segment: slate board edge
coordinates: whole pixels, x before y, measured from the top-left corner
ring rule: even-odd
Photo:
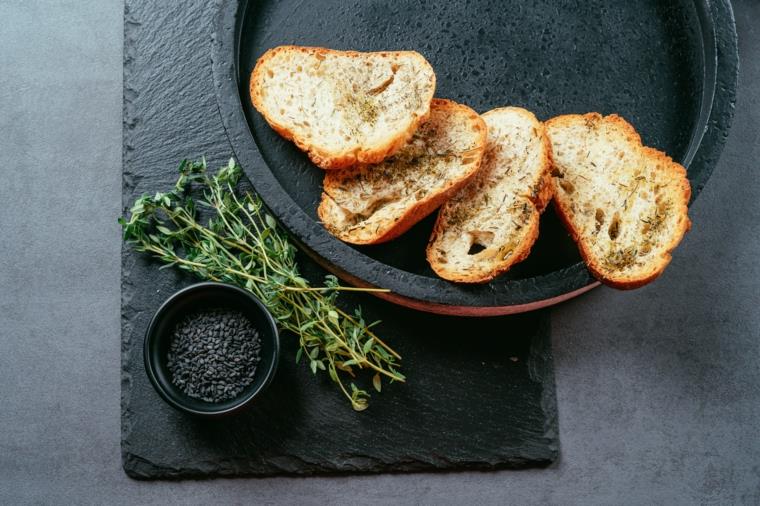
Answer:
[[[417,460],[412,460],[403,463],[383,461],[367,457],[355,459],[362,468],[348,466],[342,467],[329,467],[323,463],[315,462],[306,462],[291,456],[282,459],[281,469],[265,473],[254,473],[247,471],[246,460],[231,459],[222,464],[218,462],[208,462],[207,466],[187,467],[173,467],[163,466],[128,452],[123,455],[123,469],[129,478],[146,481],[159,480],[213,479],[225,477],[252,478],[262,478],[278,476],[290,476],[294,477],[348,475],[388,474],[422,472],[457,472],[480,471],[516,470],[532,467],[545,467],[552,464],[557,456],[541,461],[526,457],[522,460],[515,456],[510,463],[492,463],[441,460],[437,462]],[[295,471],[300,466],[301,471]]]
[[[122,240],[121,249],[121,270],[120,281],[121,287],[120,310],[121,328],[120,343],[121,389],[120,408],[121,438],[120,445],[123,469],[129,476],[131,467],[128,462],[130,458],[128,437],[131,432],[131,421],[130,398],[132,377],[128,369],[129,338],[132,334],[131,326],[126,310],[129,306],[129,298],[125,281],[129,276],[130,270],[127,264],[130,253],[127,245]],[[129,79],[134,60],[133,46],[130,42],[132,36],[131,31],[137,22],[130,16],[128,2],[124,3],[123,61],[122,145],[122,212],[126,209],[129,203],[126,197],[133,185],[131,175],[128,171],[131,149],[131,133],[134,127],[132,108],[132,98],[137,92],[130,87]]]

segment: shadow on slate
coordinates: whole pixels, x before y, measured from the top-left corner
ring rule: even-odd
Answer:
[[[487,319],[443,317],[402,309],[365,294],[342,294],[345,307],[361,303],[369,320],[382,319],[377,332],[402,354],[407,384],[385,384],[383,393],[373,393],[369,410],[357,414],[325,375],[313,376],[306,366],[294,364],[297,341],[293,335],[283,334],[281,364],[273,384],[249,412],[220,422],[201,421],[181,414],[163,403],[147,381],[142,360],[142,342],[151,314],[172,292],[196,280],[171,269],[158,271],[159,264],[125,247],[122,254],[122,453],[124,469],[129,476],[142,479],[339,472],[386,472],[443,469],[485,469],[547,465],[558,455],[558,430],[547,312]],[[127,0],[125,14],[124,130],[123,205],[128,207],[136,196],[170,187],[175,182],[177,162],[183,157],[206,155],[212,168],[224,163],[231,153],[216,108],[208,52],[214,5],[198,0],[176,5],[168,2]],[[303,254],[299,261],[305,277],[318,282],[326,273]]]

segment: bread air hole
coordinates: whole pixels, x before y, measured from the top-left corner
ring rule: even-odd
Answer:
[[[367,220],[387,206],[393,203],[397,200],[396,196],[393,195],[379,198],[374,201],[369,201],[364,209],[356,213],[355,214],[356,221],[362,221]]]
[[[468,250],[468,255],[475,255],[481,252],[487,248],[492,244],[494,237],[494,233],[487,231],[470,231],[468,234],[470,238],[470,246]]]
[[[619,236],[620,230],[620,220],[619,216],[616,212],[608,229],[609,238],[614,241]]]
[[[599,208],[596,209],[595,218],[595,232],[598,233],[604,223],[605,215],[603,210]]]

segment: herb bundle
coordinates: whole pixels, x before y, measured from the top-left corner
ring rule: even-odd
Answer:
[[[125,240],[138,251],[149,253],[165,263],[193,273],[200,278],[234,284],[252,292],[266,305],[281,327],[298,335],[301,343],[295,360],[306,358],[313,373],[325,370],[358,412],[367,408],[369,393],[353,384],[356,369],[373,371],[372,384],[379,393],[383,376],[392,381],[405,381],[404,376],[398,371],[400,356],[371,331],[377,322],[366,324],[359,307],[351,315],[335,304],[339,291],[372,291],[376,289],[342,287],[333,275],[326,276],[324,286],[314,288],[300,275],[295,258],[296,251],[284,232],[264,209],[260,199],[248,192],[238,196],[235,189],[243,171],[233,159],[214,175],[208,174],[205,160],[198,162],[183,161],[179,167],[179,178],[172,191],[139,197],[131,208],[129,218],[120,218]],[[200,208],[206,208],[213,215],[206,225],[201,224]]]

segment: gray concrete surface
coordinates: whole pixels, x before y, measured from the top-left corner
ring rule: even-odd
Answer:
[[[757,169],[760,156],[760,3],[750,0],[735,3],[742,60],[738,109],[732,133],[718,169],[691,211],[694,226],[664,277],[652,286],[626,294],[603,288],[555,309],[553,322],[562,447],[560,461],[550,469],[512,472],[396,475],[298,479],[291,478],[142,483],[129,480],[121,471],[119,453],[119,232],[115,220],[120,208],[122,0],[38,1],[0,0],[0,221],[0,504],[260,504],[388,503],[449,504],[760,504],[760,315],[758,311],[760,192]]]

